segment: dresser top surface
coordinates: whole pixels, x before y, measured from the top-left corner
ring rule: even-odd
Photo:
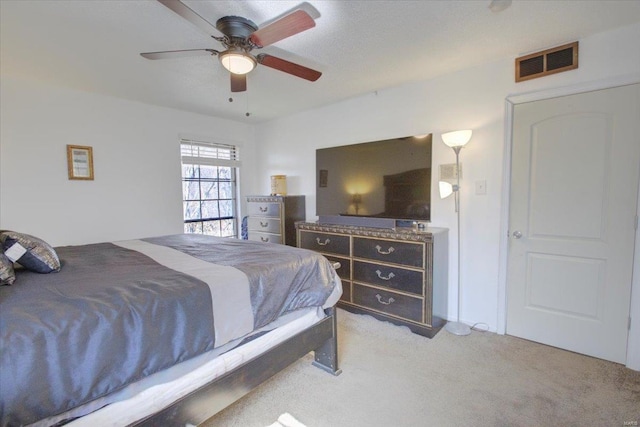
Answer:
[[[444,234],[448,233],[448,228],[430,227],[424,230],[418,230],[408,227],[397,227],[393,229],[376,228],[368,227],[344,225],[328,224],[321,224],[314,222],[305,222],[301,221],[296,223],[296,227],[301,230],[317,231],[322,232],[348,234],[358,236],[415,241],[431,241],[435,235]]]
[[[304,198],[306,196],[298,195],[251,195],[246,197],[247,202],[280,202],[286,199]]]

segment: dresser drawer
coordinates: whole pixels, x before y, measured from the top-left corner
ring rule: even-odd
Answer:
[[[266,243],[271,243],[282,244],[282,236],[279,234],[266,233],[253,231],[249,233],[248,239],[254,241],[258,241]]]
[[[328,260],[332,262],[336,262],[340,263],[340,267],[336,271],[341,279],[346,280],[351,280],[351,264],[349,258],[342,258],[331,256],[325,256]]]
[[[339,235],[302,231],[300,231],[300,239],[299,246],[303,248],[314,250],[320,252],[333,253],[335,254],[349,256],[350,250],[349,236],[343,235]]]
[[[353,283],[352,286],[352,303],[368,308],[417,322],[422,322],[423,318],[423,313],[422,309],[423,303],[421,299],[369,287]]]
[[[356,258],[362,258],[422,268],[424,268],[424,245],[420,243],[414,243],[376,239],[354,237],[353,242],[353,256]]]
[[[249,216],[262,216],[275,217],[280,218],[280,208],[281,204],[276,202],[248,202],[247,207],[247,211]]]
[[[341,301],[349,302],[350,304],[351,300],[351,294],[352,294],[351,290],[351,286],[352,286],[350,281],[343,280],[342,282],[342,286],[343,292],[340,298]]]
[[[354,260],[353,265],[353,280],[390,288],[416,294],[422,296],[423,294],[424,273],[420,271],[409,270],[403,268],[377,264]]]
[[[271,233],[280,234],[281,232],[281,223],[280,219],[273,218],[259,217],[248,217],[248,230],[253,231],[259,231]]]

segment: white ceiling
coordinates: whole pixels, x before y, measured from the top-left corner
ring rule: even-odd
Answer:
[[[479,64],[512,57],[577,40],[589,35],[640,21],[640,0],[615,1],[575,0],[537,1],[515,0],[510,8],[496,14],[488,9],[489,0],[373,1],[311,1],[303,6],[317,12],[316,27],[267,47],[263,51],[321,71],[323,77],[312,83],[260,65],[248,77],[248,92],[231,95],[228,75],[216,58],[206,56],[150,61],[139,56],[139,52],[201,48],[221,49],[219,43],[155,0],[37,0],[0,0],[1,33],[0,60],[2,76],[14,76],[210,115],[251,122],[263,121],[381,89],[430,78]],[[250,19],[261,26],[301,4],[297,1],[278,1],[184,0],[186,4],[213,23],[222,16],[237,15]]]

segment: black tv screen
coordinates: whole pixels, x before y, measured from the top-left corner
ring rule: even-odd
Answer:
[[[431,191],[431,157],[432,135],[420,137],[407,137],[326,148],[316,150],[317,185],[316,192],[316,212],[317,216],[336,215],[388,218],[399,220],[430,221]]]

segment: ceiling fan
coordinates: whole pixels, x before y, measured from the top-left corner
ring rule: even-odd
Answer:
[[[239,92],[246,91],[247,85],[246,75],[259,64],[311,81],[315,81],[321,76],[321,72],[288,61],[268,54],[262,53],[254,56],[251,52],[255,49],[259,49],[314,27],[316,22],[305,10],[299,9],[264,27],[260,28],[250,20],[239,16],[226,16],[218,19],[215,25],[212,24],[179,0],[156,0],[166,7],[204,31],[224,46],[224,50],[220,51],[213,49],[193,49],[140,53],[142,57],[153,60],[198,55],[217,55],[223,66],[230,72],[231,80],[231,92]]]

